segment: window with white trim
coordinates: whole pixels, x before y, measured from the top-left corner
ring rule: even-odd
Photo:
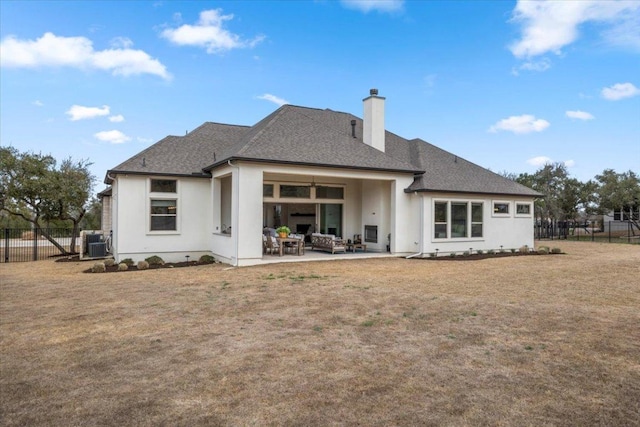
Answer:
[[[510,216],[510,207],[511,203],[507,201],[493,201],[493,216],[503,216],[505,217]]]
[[[471,204],[471,238],[479,238],[483,237],[483,203],[475,202]]]
[[[447,238],[448,236],[447,232],[448,228],[448,202],[434,202],[434,238],[439,239]]]
[[[530,217],[532,214],[532,207],[531,203],[516,203],[516,216],[523,216]]]
[[[149,190],[149,231],[156,232],[173,232],[178,231],[178,181],[174,179],[153,178],[148,180]]]
[[[434,239],[450,239],[483,238],[483,203],[457,200],[449,201],[434,201],[434,222],[433,235]]]
[[[151,179],[150,188],[150,192],[167,193],[177,193],[177,180],[161,179]]]
[[[150,227],[151,231],[177,231],[177,200],[173,199],[150,199],[150,218],[151,216]]]

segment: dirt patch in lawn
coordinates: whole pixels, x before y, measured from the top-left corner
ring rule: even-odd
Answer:
[[[391,258],[274,264],[239,269],[220,264],[117,274],[83,274],[86,263],[45,261],[0,265],[0,424],[5,425],[530,425],[636,425],[640,415],[640,246],[562,242],[563,256],[525,256],[488,259],[477,262],[428,262]]]

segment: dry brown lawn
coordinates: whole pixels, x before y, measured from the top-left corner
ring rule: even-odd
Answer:
[[[558,243],[567,254],[468,261],[385,259],[285,264],[236,269],[221,265],[107,274],[85,274],[86,263],[44,261],[0,265],[0,425],[343,425],[394,426],[418,425],[495,426],[627,426],[640,424],[640,246],[573,242]]]

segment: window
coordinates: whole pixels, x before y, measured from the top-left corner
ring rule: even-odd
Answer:
[[[290,185],[280,185],[280,197],[285,198],[310,198],[310,186]]]
[[[508,202],[504,202],[498,201],[493,203],[493,212],[494,216],[508,216],[510,212],[510,203]]]
[[[453,201],[436,201],[434,204],[434,239],[461,238],[479,238],[483,237],[483,202]]]
[[[274,197],[274,185],[272,184],[263,184],[263,197]]]
[[[451,202],[451,216],[452,220],[451,231],[451,238],[457,238],[466,237],[467,233],[467,214],[468,216],[467,208],[468,204],[459,202]]]
[[[448,221],[447,208],[448,202],[435,202],[434,209],[434,238],[447,238],[447,225]]]
[[[341,187],[317,186],[316,189],[316,198],[323,199],[344,199],[344,189]]]
[[[516,215],[521,216],[531,216],[531,204],[529,203],[516,203]]]
[[[177,193],[177,180],[151,179],[151,192],[173,193]]]
[[[483,203],[471,203],[471,237],[483,237]]]
[[[151,213],[150,211],[151,218],[150,231],[177,231],[177,200],[153,199],[151,201]]]

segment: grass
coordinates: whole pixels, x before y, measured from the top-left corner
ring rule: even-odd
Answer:
[[[230,270],[222,264],[121,274],[83,274],[86,264],[45,262],[0,264],[0,424],[6,426],[29,425],[570,425],[637,425],[640,415],[640,285],[637,281],[640,246],[562,242],[563,256],[514,257],[442,263],[400,259],[379,259],[270,265]]]

